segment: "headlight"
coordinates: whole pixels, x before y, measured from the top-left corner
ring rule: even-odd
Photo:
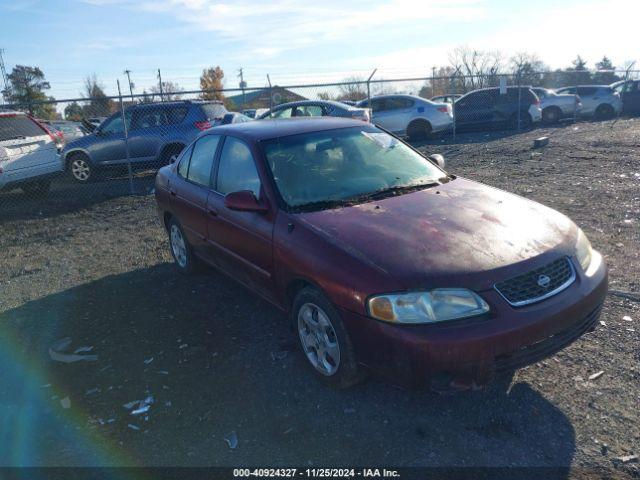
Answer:
[[[398,294],[379,295],[370,298],[367,303],[369,315],[377,319],[393,323],[416,324],[433,323],[479,315],[490,311],[489,306],[482,298],[470,290],[458,288],[442,288],[429,291],[413,292]]]
[[[584,272],[586,272],[591,262],[592,258],[592,247],[589,241],[584,233],[581,229],[578,229],[578,235],[576,243],[576,256]]]

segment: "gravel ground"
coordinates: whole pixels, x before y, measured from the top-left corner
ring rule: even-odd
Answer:
[[[81,192],[62,181],[45,201],[27,200],[17,193],[0,196],[0,379],[0,445],[0,465],[79,466],[91,465],[172,466],[240,465],[537,466],[559,467],[558,477],[639,478],[639,461],[624,462],[618,458],[640,454],[640,302],[610,294],[598,328],[552,358],[517,372],[509,388],[497,384],[485,391],[442,396],[422,391],[403,391],[374,378],[348,391],[330,391],[311,377],[280,312],[215,271],[189,278],[179,276],[171,266],[165,234],[157,219],[152,195],[124,196],[129,183],[114,179]],[[577,221],[610,265],[610,289],[638,294],[640,282],[640,118],[614,122],[580,123],[507,136],[499,132],[459,135],[457,141],[435,140],[418,147],[445,154],[450,172],[523,195],[557,209]],[[70,351],[81,347],[79,354],[97,355],[96,361],[52,362],[48,348],[63,337],[71,337]],[[154,401],[147,413],[133,415],[122,405],[152,395]],[[548,147],[532,150],[532,139],[546,134],[551,138]],[[137,192],[149,192],[152,179],[141,177],[134,183]]]

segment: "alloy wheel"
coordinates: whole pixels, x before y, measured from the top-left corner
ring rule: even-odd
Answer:
[[[71,172],[74,178],[79,181],[84,182],[88,180],[91,174],[91,168],[86,160],[78,157],[73,159],[71,163]]]
[[[299,337],[305,354],[309,361],[317,371],[326,376],[332,376],[337,372],[340,365],[340,349],[337,336],[329,317],[320,307],[312,303],[305,303],[300,307],[297,320]]]
[[[185,268],[187,264],[187,255],[186,244],[181,231],[177,225],[173,224],[171,228],[170,236],[172,252],[176,261],[181,268]]]

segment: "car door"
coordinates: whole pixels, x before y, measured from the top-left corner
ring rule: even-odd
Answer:
[[[116,113],[106,120],[96,131],[94,141],[88,144],[87,149],[93,162],[105,164],[120,163],[126,162],[126,147],[124,129],[124,125],[121,113]],[[130,121],[131,113],[127,112],[125,116],[128,122]]]
[[[580,98],[581,98],[583,107],[580,114],[594,114],[597,107],[601,102],[600,96],[598,94],[598,89],[594,87],[577,87],[576,91]]]
[[[624,113],[626,114],[635,115],[640,114],[640,81],[630,81],[624,85],[621,93],[623,104]]]
[[[129,146],[131,159],[135,162],[150,162],[154,160],[163,142],[163,136],[166,132],[168,128],[167,115],[164,106],[158,105],[159,106],[137,108],[132,115],[131,128],[129,132]]]
[[[177,168],[177,175],[173,177],[168,187],[171,197],[171,209],[181,225],[189,243],[198,255],[206,258],[210,258],[207,240],[207,215],[208,197],[211,191],[213,166],[217,150],[221,139],[220,135],[211,134],[201,137],[180,156]]]
[[[372,99],[374,123],[379,125],[389,131],[397,133],[405,131],[412,114],[413,101],[402,97],[385,97],[384,99]],[[376,114],[376,100],[382,100],[382,102]]]
[[[463,126],[470,125],[477,125],[490,122],[493,116],[493,105],[491,91],[487,90],[481,90],[467,94],[460,98],[455,105],[456,125]]]
[[[275,215],[275,210],[271,209],[266,213],[235,211],[227,208],[224,203],[225,194],[250,189],[259,200],[264,201],[261,183],[255,161],[257,152],[241,139],[231,136],[226,136],[220,151],[216,169],[216,179],[214,189],[208,199],[208,227],[209,247],[217,264],[234,278],[250,287],[268,299],[274,299],[272,238]]]

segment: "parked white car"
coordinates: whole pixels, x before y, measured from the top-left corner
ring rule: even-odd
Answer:
[[[581,86],[564,87],[556,90],[557,94],[576,94],[580,97],[582,104],[582,108],[580,114],[583,117],[593,117],[597,119],[604,119],[611,118],[621,113],[622,109],[622,101],[618,92],[608,85],[583,85]]]
[[[538,87],[531,88],[541,101],[542,117],[543,122],[548,123],[555,123],[564,118],[571,118],[579,116],[582,109],[582,105],[580,97],[574,94],[560,94],[549,89]]]
[[[453,119],[451,103],[436,103],[420,97],[408,95],[382,95],[371,98],[371,106],[373,113],[372,122],[393,133],[403,136],[407,136],[412,140],[422,140],[428,138],[432,133],[444,132],[452,129]],[[357,107],[369,107],[369,100],[363,100],[357,103]]]
[[[48,191],[52,177],[64,171],[64,165],[56,147],[55,139],[39,124],[29,116],[21,112],[6,112],[0,111],[0,190],[7,190],[19,187],[27,194],[42,194]]]

